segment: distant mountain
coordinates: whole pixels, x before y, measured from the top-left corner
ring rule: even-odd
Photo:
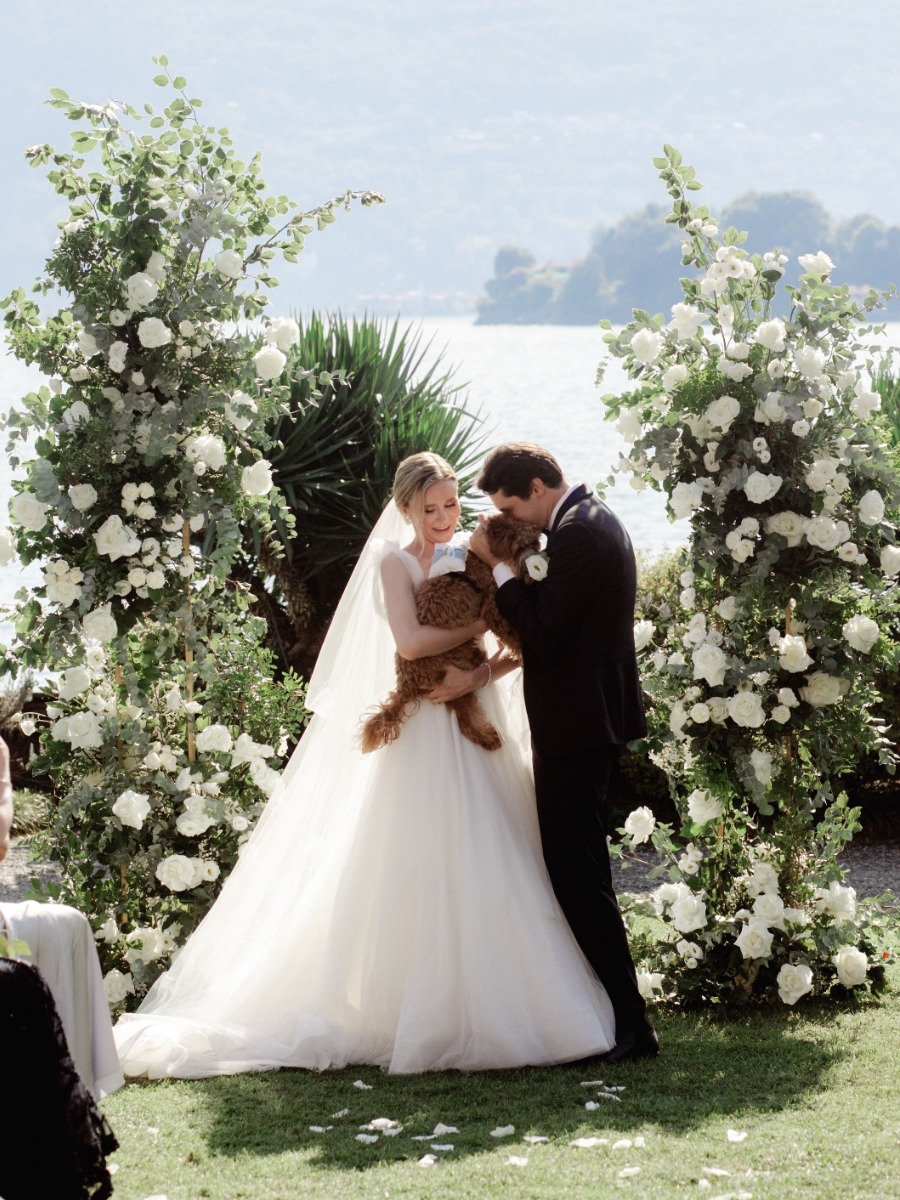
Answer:
[[[664,221],[669,209],[652,205],[609,228],[595,231],[586,258],[569,264],[538,264],[530,251],[511,246],[500,248],[495,259],[495,276],[484,285],[487,295],[478,302],[479,324],[594,324],[604,317],[618,324],[630,321],[633,308],[665,313],[681,296],[681,238],[677,229]],[[863,290],[885,288],[900,279],[900,226],[889,226],[867,213],[835,223],[817,199],[803,191],[767,194],[748,193],[734,201],[720,214],[720,228],[732,227],[749,232],[744,248],[755,254],[778,248],[790,258],[785,282],[796,283],[799,273],[796,260],[800,254],[825,250],[836,264],[835,280]]]

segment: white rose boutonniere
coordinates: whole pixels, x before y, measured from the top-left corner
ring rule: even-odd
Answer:
[[[549,572],[549,557],[544,551],[527,556],[524,561],[525,567],[529,578],[534,581],[538,582],[544,580],[547,576]]]

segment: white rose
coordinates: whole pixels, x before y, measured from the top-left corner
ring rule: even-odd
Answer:
[[[782,724],[787,723],[790,719],[790,710],[787,706],[781,705],[777,705],[772,709],[771,718],[778,723]]]
[[[834,269],[834,264],[828,255],[821,250],[815,254],[809,254],[798,256],[798,262],[806,272],[824,278]]]
[[[771,754],[766,751],[756,749],[750,752],[749,760],[751,767],[758,781],[764,786],[768,786],[771,782],[773,775],[773,762]]]
[[[276,345],[283,353],[288,353],[292,346],[299,342],[300,332],[297,322],[291,318],[280,317],[270,320],[266,332],[266,338],[270,343]]]
[[[66,719],[66,739],[74,749],[80,748],[85,749],[102,747],[103,741],[99,718],[94,712],[79,712]]]
[[[670,366],[663,374],[662,381],[664,389],[668,392],[672,391],[679,384],[687,379],[689,374],[687,367],[681,363]]]
[[[710,686],[718,686],[722,684],[727,667],[727,659],[721,648],[706,641],[692,653],[693,679],[705,679]]]
[[[856,892],[854,888],[841,885],[838,881],[832,880],[827,889],[816,889],[816,904],[818,909],[829,913],[837,924],[854,919],[856,912]]]
[[[750,895],[755,896],[765,892],[778,892],[778,874],[770,863],[761,861],[754,864],[753,869],[744,881],[746,889]]]
[[[725,352],[728,357],[737,362],[744,362],[748,359],[750,347],[746,342],[738,341],[733,341],[726,347]]]
[[[786,1004],[791,1006],[812,989],[813,983],[813,973],[811,968],[805,963],[796,964],[784,963],[780,969],[776,980],[780,999]]]
[[[241,488],[247,495],[254,496],[266,495],[272,488],[274,484],[271,463],[264,458],[243,469],[241,477]]]
[[[826,551],[831,551],[835,549],[843,542],[847,541],[850,535],[850,529],[846,522],[836,522],[824,514],[808,520],[805,531],[805,535],[809,544],[816,546]]]
[[[868,966],[868,961],[865,954],[855,947],[843,947],[833,958],[839,980],[845,987],[850,988],[858,986],[865,982]]]
[[[13,561],[16,555],[16,544],[11,530],[7,527],[0,527],[0,567],[6,566]]]
[[[203,462],[210,470],[219,470],[226,465],[226,449],[223,440],[215,435],[208,433],[202,433],[188,438],[184,444],[185,454],[188,459],[193,462]]]
[[[67,669],[62,673],[58,692],[58,697],[63,700],[70,700],[88,689],[91,685],[91,675],[84,666],[76,666]]]
[[[282,373],[287,361],[286,355],[274,345],[265,345],[256,354],[253,360],[256,373],[259,379],[266,381],[277,379]]]
[[[760,323],[755,332],[754,337],[755,342],[774,352],[780,352],[784,350],[787,331],[785,324],[781,319],[776,318],[771,320]]]
[[[112,562],[120,558],[136,555],[140,552],[141,544],[140,540],[134,532],[124,524],[118,515],[110,515],[93,535],[98,554],[107,554]]]
[[[662,334],[646,329],[639,329],[630,340],[630,345],[636,361],[644,365],[648,365],[654,362],[658,357],[664,344],[664,338]]]
[[[781,535],[786,539],[788,547],[793,547],[799,545],[808,523],[807,518],[801,516],[794,512],[788,510],[780,513],[774,514],[766,519],[765,526],[767,532]]]
[[[639,408],[622,409],[617,419],[615,425],[616,430],[620,433],[624,440],[630,444],[634,443],[642,433],[642,422]]]
[[[161,319],[154,317],[147,317],[142,320],[138,326],[137,333],[141,345],[150,349],[164,346],[172,342],[172,332]]]
[[[146,586],[152,590],[157,590],[163,587],[165,583],[165,576],[162,570],[156,569],[148,572],[146,578]]]
[[[859,503],[858,514],[861,520],[866,524],[872,526],[879,524],[884,519],[885,507],[882,496],[876,490],[871,490],[864,494]]]
[[[151,809],[148,795],[137,792],[131,789],[127,789],[117,798],[112,807],[113,813],[118,816],[123,825],[127,825],[136,829],[141,829],[145,820]]]
[[[737,725],[748,728],[757,728],[765,722],[765,715],[760,698],[755,692],[743,691],[735,694],[727,699],[728,714]]]
[[[210,827],[216,824],[216,818],[205,813],[190,810],[180,814],[176,820],[176,827],[181,834],[190,837],[202,836]]]
[[[712,427],[720,429],[723,433],[727,431],[740,412],[740,402],[735,398],[728,395],[723,395],[711,403],[706,410],[706,419]]]
[[[754,470],[749,476],[743,488],[747,497],[752,503],[761,504],[771,499],[778,491],[783,481],[781,476],[773,475],[766,475]]]
[[[68,487],[68,495],[73,505],[78,511],[83,512],[91,508],[96,502],[98,498],[98,494],[95,488],[90,484],[75,484]]]
[[[200,868],[202,881],[209,882],[213,882],[219,877],[221,869],[217,863],[209,860],[200,860]]]
[[[703,487],[698,483],[677,482],[669,499],[668,504],[676,519],[682,519],[689,516],[703,502]]]
[[[159,959],[165,952],[166,939],[160,930],[148,926],[138,928],[127,934],[127,942],[132,943],[138,942],[137,946],[131,944],[125,951],[124,957],[131,964],[140,961],[147,963],[151,963]]]
[[[647,841],[652,835],[656,822],[652,812],[646,805],[631,811],[624,824],[625,832],[632,837],[632,844],[636,845]]]
[[[707,922],[707,915],[705,903],[700,896],[687,890],[672,904],[669,915],[671,923],[678,932],[686,933],[704,928]]]
[[[886,545],[881,549],[880,560],[881,571],[889,578],[895,578],[900,572],[900,547],[893,545]]]
[[[105,642],[112,641],[118,634],[117,624],[111,613],[111,603],[106,603],[85,615],[82,620],[82,630],[85,637]]]
[[[155,281],[160,282],[164,279],[166,260],[162,253],[158,251],[153,251],[149,258],[145,270],[146,274],[150,275]]]
[[[130,973],[122,973],[120,970],[113,968],[103,978],[104,991],[109,1005],[114,1006],[124,1001],[127,995],[134,993],[133,979]]]
[[[234,280],[240,279],[244,272],[244,262],[242,256],[236,251],[232,249],[224,249],[217,254],[213,261],[216,269],[227,278]]]
[[[10,511],[15,520],[24,528],[34,532],[42,530],[47,524],[47,513],[49,506],[39,501],[32,491],[23,491],[16,494],[10,505]]]
[[[753,915],[752,920],[765,924],[768,928],[775,928],[783,930],[785,908],[783,900],[775,891],[764,891],[755,898],[753,906]]]
[[[813,707],[822,707],[837,703],[849,689],[849,681],[820,671],[807,676],[807,687],[799,689],[800,697]]]
[[[714,607],[716,612],[724,621],[731,621],[741,614],[742,610],[740,603],[735,596],[727,596]]]
[[[692,822],[701,825],[716,820],[722,815],[723,807],[721,800],[712,796],[707,789],[697,789],[688,796],[688,813]]]
[[[655,632],[655,626],[652,622],[645,620],[641,620],[634,624],[634,641],[636,653],[642,651],[651,641]]]
[[[543,580],[547,577],[549,570],[549,565],[547,557],[543,554],[531,554],[525,560],[525,566],[528,574],[531,579],[538,582]]]
[[[148,272],[137,272],[128,278],[126,282],[126,294],[128,305],[133,311],[145,308],[157,297],[159,290],[157,281]]]
[[[861,391],[856,394],[849,407],[854,414],[861,419],[866,420],[874,412],[879,410],[881,406],[881,397],[877,392]]]
[[[743,362],[734,361],[726,356],[718,360],[716,366],[719,373],[733,382],[740,382],[752,374],[753,370],[749,365]]]
[[[221,724],[211,724],[199,732],[196,739],[197,749],[201,752],[229,752],[232,748],[233,743],[231,735],[227,727]]]
[[[770,957],[773,934],[762,921],[752,919],[744,925],[740,934],[735,941],[745,959],[762,959]]]
[[[663,974],[656,972],[649,972],[645,970],[641,970],[637,972],[638,988],[641,996],[646,1000],[652,1000],[655,993],[662,993],[664,978]]]
[[[804,638],[798,635],[786,635],[781,637],[776,648],[779,654],[779,665],[783,670],[794,673],[804,671],[813,663],[813,659],[809,656]]]
[[[800,375],[807,379],[818,380],[822,377],[825,363],[825,353],[820,349],[813,346],[801,346],[794,351],[794,363]]]
[[[877,642],[880,634],[879,626],[873,619],[857,614],[843,625],[842,632],[845,639],[851,647],[864,653],[869,653]]]
[[[190,890],[201,882],[200,873],[196,865],[197,861],[180,854],[175,854],[161,860],[156,869],[156,878],[166,887],[173,891],[181,891]]]
[[[688,340],[694,336],[705,321],[705,314],[694,306],[683,303],[677,303],[671,307],[672,319],[669,326],[675,330],[679,340]]]

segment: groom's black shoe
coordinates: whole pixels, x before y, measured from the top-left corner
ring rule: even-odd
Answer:
[[[610,1064],[656,1056],[660,1053],[659,1039],[654,1029],[650,1028],[646,1031],[635,1033],[622,1033],[617,1040],[616,1044],[607,1054],[602,1057],[602,1062]]]

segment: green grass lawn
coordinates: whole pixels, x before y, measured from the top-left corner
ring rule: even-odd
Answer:
[[[891,969],[892,993],[882,1000],[842,1010],[828,1004],[724,1016],[714,1013],[658,1014],[663,1053],[658,1059],[613,1067],[564,1067],[460,1075],[387,1076],[370,1067],[321,1074],[288,1071],[210,1080],[131,1084],[103,1104],[122,1146],[114,1156],[116,1200],[271,1198],[471,1198],[671,1197],[836,1200],[896,1200],[900,1191],[900,967]],[[379,1116],[400,1122],[403,1131],[368,1144],[355,1140],[360,1128]],[[459,1129],[430,1139],[454,1149],[433,1151],[413,1135],[428,1135],[439,1122]],[[595,1080],[622,1087],[618,1101],[599,1096]],[[569,1143],[580,1136],[608,1139],[605,1145],[577,1149]],[[516,1132],[498,1139],[491,1131],[511,1124]],[[644,1145],[614,1147],[619,1140],[644,1138]],[[418,1164],[430,1152],[439,1160],[431,1168]],[[729,1129],[747,1135],[741,1141],[728,1141]],[[546,1137],[546,1142],[528,1143],[527,1135]],[[353,1086],[361,1078],[370,1090]]]

